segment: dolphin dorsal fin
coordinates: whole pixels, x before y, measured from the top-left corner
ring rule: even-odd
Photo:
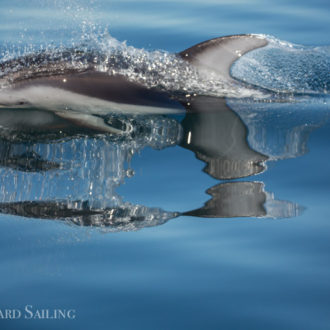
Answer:
[[[252,50],[266,46],[268,43],[267,39],[263,36],[259,35],[232,35],[213,39],[200,43],[179,53],[179,56],[186,60],[196,67],[201,72],[216,72],[227,80],[232,80],[230,73],[230,69],[233,63],[243,55]]]

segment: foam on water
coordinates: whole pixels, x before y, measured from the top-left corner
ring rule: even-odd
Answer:
[[[310,47],[294,44],[277,39],[271,36],[267,36],[269,43],[267,47],[258,49],[245,55],[232,66],[232,75],[240,80],[277,92],[287,92],[296,94],[300,93],[313,94],[329,94],[330,88],[330,77],[329,73],[330,67],[330,46],[320,47]]]

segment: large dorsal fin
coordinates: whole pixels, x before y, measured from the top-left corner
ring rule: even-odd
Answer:
[[[252,50],[266,46],[268,42],[265,37],[258,35],[233,35],[213,39],[200,43],[179,53],[182,58],[188,61],[196,67],[202,72],[215,72],[219,74],[227,80],[231,80],[230,69],[232,65],[239,57]]]

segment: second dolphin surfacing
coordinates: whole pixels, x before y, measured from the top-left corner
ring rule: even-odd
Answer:
[[[0,64],[1,77],[4,88],[0,89],[0,106],[7,108],[38,108],[51,111],[58,116],[76,124],[76,125],[101,132],[120,133],[121,130],[106,123],[100,116],[112,112],[145,114],[149,113],[172,113],[182,109],[183,102],[189,112],[189,103],[186,98],[187,91],[176,91],[160,89],[156,87],[149,88],[140,82],[132,81],[123,75],[99,71],[93,61],[92,56],[84,56],[85,67],[74,68],[63,59],[52,59],[44,54],[36,55],[30,55]],[[181,58],[195,69],[200,76],[207,76],[212,73],[219,77],[223,81],[229,83],[234,81],[230,74],[231,66],[239,57],[252,50],[265,46],[268,42],[264,37],[257,35],[234,35],[205,41],[177,54],[177,59]],[[52,127],[48,117],[44,124],[40,118],[36,123],[32,117],[24,126],[43,127],[47,126]],[[12,125],[15,126],[15,118]],[[10,124],[10,119],[6,121]]]

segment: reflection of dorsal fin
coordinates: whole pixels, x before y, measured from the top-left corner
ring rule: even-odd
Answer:
[[[225,78],[231,80],[230,69],[232,65],[239,57],[252,50],[266,46],[268,43],[264,37],[256,35],[232,35],[234,36],[229,36],[212,39],[198,44],[179,53],[181,57],[197,67],[199,71],[206,72],[212,71],[218,73]]]
[[[183,129],[183,138],[179,145],[194,152],[197,158],[203,161],[207,164],[204,171],[217,179],[230,179],[244,177],[259,173],[265,169],[263,162],[267,160],[266,156],[252,149],[247,142],[247,128],[237,114],[228,107],[224,99],[204,96],[190,97],[189,107],[186,103],[187,113],[181,124]]]

